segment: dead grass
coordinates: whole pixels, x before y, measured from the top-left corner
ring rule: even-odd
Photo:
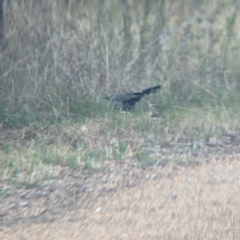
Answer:
[[[193,5],[187,0],[181,2],[175,1],[163,1],[147,4],[136,1],[116,3],[106,0],[101,5],[92,1],[88,2],[66,1],[60,0],[57,4],[53,2],[32,0],[30,4],[23,1],[8,1],[4,6],[6,45],[0,57],[1,67],[0,121],[7,118],[14,127],[20,127],[27,126],[37,121],[48,123],[71,118],[88,118],[102,116],[106,109],[102,94],[108,94],[123,89],[137,90],[157,84],[161,84],[169,95],[161,97],[152,103],[165,108],[176,104],[183,108],[185,104],[212,105],[222,106],[220,101],[226,102],[239,101],[238,92],[239,86],[238,75],[239,77],[238,58],[239,52],[238,29],[239,17],[236,13],[238,2],[229,2],[225,0]]]
[[[66,187],[60,186],[45,198],[54,200],[54,195],[62,196],[61,200],[68,199],[76,199],[66,208],[59,208],[53,216],[54,222],[47,218],[53,208],[40,204],[39,207],[44,206],[45,211],[41,210],[36,211],[34,198],[27,198],[28,206],[19,208],[19,211],[24,211],[26,216],[21,218],[22,220],[1,229],[0,236],[4,239],[29,238],[36,239],[154,239],[239,239],[240,235],[239,224],[239,192],[240,180],[239,175],[240,163],[238,154],[230,157],[226,156],[220,161],[212,158],[210,163],[186,167],[182,166],[170,165],[163,168],[159,167],[137,172],[135,168],[127,168],[123,165],[121,171],[116,164],[114,169],[106,172],[107,178],[102,175],[98,176],[91,185],[96,191],[77,192],[90,182],[91,177],[81,177],[82,173],[65,176],[63,182]],[[27,212],[32,213],[35,217],[27,219]],[[26,197],[31,193],[25,193]],[[43,211],[43,215],[37,215]],[[44,201],[39,199],[39,203]]]

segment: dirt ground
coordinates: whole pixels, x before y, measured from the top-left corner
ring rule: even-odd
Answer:
[[[174,165],[156,166],[144,170],[136,168],[129,168],[125,165],[120,164],[119,171],[113,173],[113,167],[104,172],[91,175],[83,174],[79,172],[63,172],[65,177],[57,181],[53,181],[33,190],[16,190],[15,195],[7,196],[3,199],[1,218],[0,239],[82,239],[190,239],[240,239],[240,155],[227,156],[221,160],[213,160],[208,163],[203,163],[199,165],[185,166]]]

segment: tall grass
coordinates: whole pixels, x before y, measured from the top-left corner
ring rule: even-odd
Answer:
[[[5,3],[4,9],[6,46],[0,56],[1,70],[0,119],[9,118],[13,125],[25,125],[35,121],[56,120],[75,117],[93,117],[104,111],[104,101],[102,96],[116,90],[125,89],[137,90],[156,84],[163,84],[166,98],[176,100],[166,102],[168,108],[176,103],[180,106],[192,104],[217,104],[239,99],[238,95],[240,80],[239,59],[240,47],[238,29],[240,19],[238,14],[239,6],[238,1],[217,0],[209,2],[204,0],[200,5],[188,0],[176,1],[119,1],[49,1],[45,0],[17,1],[10,0]]]

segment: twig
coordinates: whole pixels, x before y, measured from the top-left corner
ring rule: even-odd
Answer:
[[[196,83],[193,83],[193,84],[202,89],[211,95],[215,98],[217,98],[217,96],[215,95],[209,90],[201,86]]]

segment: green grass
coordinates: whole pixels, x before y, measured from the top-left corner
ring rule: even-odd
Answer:
[[[139,111],[142,109],[137,109],[129,113],[116,112],[111,110],[103,115],[99,118],[88,118],[83,122],[79,122],[73,119],[68,121],[66,120],[61,123],[51,125],[46,128],[37,124],[33,128],[14,129],[10,128],[5,130],[2,140],[0,160],[0,170],[3,182],[10,182],[13,184],[30,187],[48,179],[59,177],[58,169],[65,167],[75,169],[81,168],[88,171],[92,171],[104,169],[107,163],[113,161],[134,162],[139,164],[139,166],[145,167],[164,162],[174,162],[178,164],[190,164],[199,161],[199,157],[206,158],[212,158],[216,152],[205,152],[202,148],[202,144],[212,143],[215,144],[223,133],[238,134],[240,117],[237,109],[238,105],[234,104],[231,109],[219,106],[215,107],[170,108],[157,118],[150,118],[147,111]]]

